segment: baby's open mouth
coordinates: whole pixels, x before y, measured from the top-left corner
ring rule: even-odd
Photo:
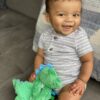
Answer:
[[[65,29],[70,29],[74,26],[70,25],[63,25],[61,26]]]

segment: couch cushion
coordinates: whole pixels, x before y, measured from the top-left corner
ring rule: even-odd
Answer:
[[[6,4],[5,6],[5,0],[0,0],[0,8],[5,8]]]
[[[42,0],[6,0],[6,3],[8,7],[12,9],[22,13],[33,18],[33,17],[36,18],[37,18],[41,5]]]
[[[22,73],[28,69],[28,68],[32,66],[33,62],[33,58],[34,54],[32,50],[32,43],[34,34],[35,24],[35,20],[28,17],[22,15],[18,13],[16,13],[10,10],[5,10],[7,11],[2,12],[2,14],[0,14],[0,84],[1,84],[11,77],[13,77],[15,75]]]

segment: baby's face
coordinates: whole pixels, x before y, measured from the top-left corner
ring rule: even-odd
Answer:
[[[80,24],[80,21],[81,17],[80,19],[81,13],[81,2],[78,0],[74,0],[70,1],[66,0],[61,0],[57,1],[53,3],[52,4],[50,7],[49,13],[47,13],[47,17],[49,21],[52,25],[57,33],[64,35],[67,35],[73,32],[74,31],[78,28]]]

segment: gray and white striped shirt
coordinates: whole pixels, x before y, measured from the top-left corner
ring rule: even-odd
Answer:
[[[44,33],[41,34],[38,45],[39,48],[43,48],[44,50],[44,64],[49,64],[47,63],[53,64],[53,65],[55,68],[58,74],[62,81],[62,83],[63,85],[68,84],[72,82],[78,77],[80,70],[81,66],[80,57],[92,51],[93,51],[90,43],[86,33],[83,28],[79,27],[75,32],[73,32],[70,34],[66,36],[63,36],[56,33],[53,29],[54,28],[50,29]]]

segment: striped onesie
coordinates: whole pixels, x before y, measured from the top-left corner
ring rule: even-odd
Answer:
[[[80,57],[92,51],[93,51],[90,43],[86,33],[83,28],[79,27],[76,31],[71,33],[71,34],[65,36],[57,34],[52,27],[51,29],[50,29],[44,33],[42,33],[39,40],[38,47],[44,49],[44,64],[49,64],[47,63],[53,64],[53,65],[55,68],[58,74],[58,75],[62,81],[63,86],[67,84],[71,83],[76,80],[79,74],[81,66]]]

